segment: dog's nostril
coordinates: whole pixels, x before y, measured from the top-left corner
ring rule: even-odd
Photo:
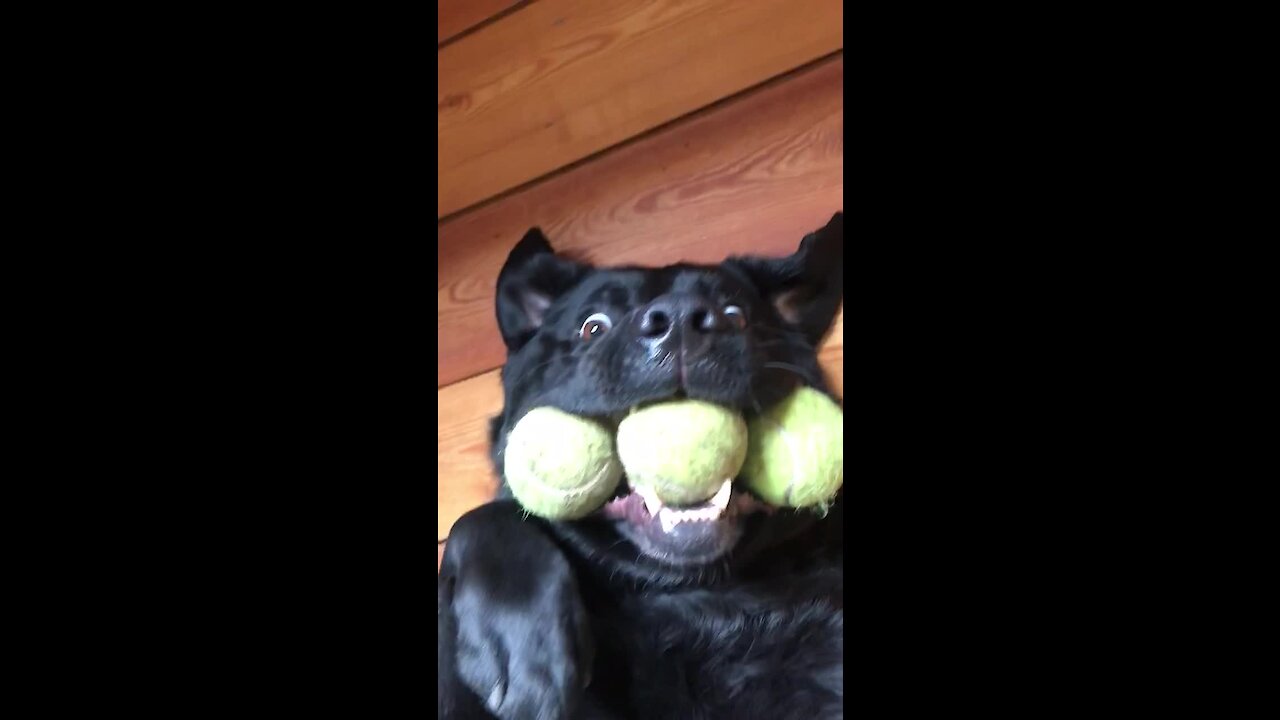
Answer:
[[[666,313],[660,310],[651,310],[643,316],[640,326],[640,330],[643,335],[650,337],[656,337],[665,333],[670,328],[670,319]]]
[[[713,331],[718,329],[718,319],[714,312],[704,309],[697,309],[691,313],[690,318],[692,327],[701,331]]]

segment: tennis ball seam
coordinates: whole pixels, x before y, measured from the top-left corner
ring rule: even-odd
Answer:
[[[746,486],[768,502],[778,505],[796,507],[815,504],[820,507],[838,495],[843,483],[843,458],[839,426],[842,422],[842,410],[837,402],[824,394],[809,388],[800,388],[775,406],[760,413],[753,421],[748,463],[744,469]]]
[[[783,441],[787,446],[792,472],[786,488],[783,494],[784,500],[789,506],[792,502],[792,493],[796,484],[796,479],[802,473],[798,466],[799,458],[799,450],[790,432],[779,422],[771,416],[766,415],[762,418],[774,427]]]
[[[538,489],[563,500],[574,498],[585,494],[598,487],[601,480],[611,469],[610,463],[605,463],[600,469],[595,476],[576,489],[563,489],[548,484],[531,471],[521,475],[537,485]]]

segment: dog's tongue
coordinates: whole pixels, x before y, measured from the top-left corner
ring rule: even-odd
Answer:
[[[647,511],[644,506],[644,499],[633,491],[607,502],[601,511],[604,516],[613,519],[620,519],[638,520],[642,515],[647,518]]]

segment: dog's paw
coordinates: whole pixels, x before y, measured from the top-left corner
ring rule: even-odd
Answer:
[[[487,505],[460,519],[451,532],[441,579],[449,588],[448,604],[456,634],[454,647],[457,676],[483,701],[489,712],[505,720],[538,720],[570,717],[579,704],[593,658],[588,622],[569,563],[537,526],[523,521],[519,513]]]

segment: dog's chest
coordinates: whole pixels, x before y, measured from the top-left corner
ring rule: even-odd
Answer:
[[[626,716],[650,718],[824,718],[841,716],[842,698],[843,621],[842,609],[830,599],[785,600],[755,593],[694,591],[685,593],[631,598],[621,603],[617,612],[599,619],[596,680],[591,689],[611,698],[613,706],[626,709]]]

